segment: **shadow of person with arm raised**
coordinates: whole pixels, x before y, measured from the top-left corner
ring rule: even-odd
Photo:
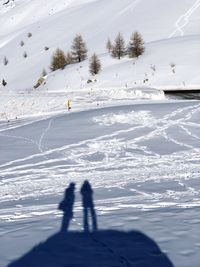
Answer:
[[[85,232],[89,232],[90,231],[89,222],[89,212],[91,216],[92,225],[92,229],[93,231],[97,231],[97,220],[94,203],[93,198],[93,191],[90,183],[86,180],[85,180],[81,188],[80,192],[82,196],[83,215],[83,220],[84,230]]]
[[[69,227],[70,221],[72,220],[73,216],[73,209],[75,198],[75,183],[70,183],[69,187],[65,190],[65,193],[64,198],[60,203],[58,207],[59,210],[63,211],[63,215],[61,227],[61,232],[67,231]]]

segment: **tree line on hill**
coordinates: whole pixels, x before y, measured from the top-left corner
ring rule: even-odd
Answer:
[[[60,69],[62,70],[68,65],[82,62],[83,61],[88,58],[88,52],[86,44],[80,34],[75,36],[72,42],[71,49],[67,54],[61,49],[57,48],[53,54],[51,59],[50,70],[55,71]],[[145,52],[145,48],[143,38],[139,32],[134,32],[131,37],[128,45],[126,45],[122,34],[119,32],[113,42],[109,38],[106,44],[106,48],[110,55],[114,58],[120,59],[125,56],[129,56],[131,58],[137,58]],[[94,54],[89,58],[89,70],[90,74],[95,75],[99,73],[102,68],[101,62],[99,58],[96,53],[92,53]],[[5,66],[9,64],[9,60],[4,56],[3,63]],[[48,74],[44,68],[40,77],[46,76]],[[7,82],[3,78],[2,82],[2,86],[6,86]],[[25,51],[23,55],[25,59],[28,55]],[[24,46],[24,41],[21,41],[20,46]],[[28,39],[33,35],[30,33],[28,33]],[[49,47],[45,47],[45,51],[49,50]]]
[[[126,46],[123,36],[121,33],[118,33],[118,34],[113,43],[112,43],[110,39],[108,39],[106,46],[106,47],[108,51],[112,56],[112,57],[120,59],[124,56],[128,55],[131,58],[137,58],[142,55],[145,51],[145,48],[143,39],[140,33],[136,31],[132,34],[128,45]]]
[[[68,65],[76,63],[79,63],[85,60],[87,57],[88,50],[87,49],[86,44],[83,39],[81,35],[76,35],[72,43],[71,50],[65,56],[65,52],[59,48],[57,48],[52,57],[50,68],[53,72],[59,69],[63,69]],[[90,58],[90,64],[89,69],[91,74],[93,75],[98,74],[101,69],[101,64],[99,59],[95,52]]]
[[[106,47],[110,55],[114,58],[120,59],[127,55],[131,58],[137,58],[143,54],[145,50],[144,42],[142,37],[139,32],[134,32],[131,37],[128,46],[126,46],[124,39],[121,33],[118,34],[112,44],[109,38],[107,42]],[[57,48],[52,57],[50,68],[53,72],[59,69],[64,69],[68,65],[76,63],[79,63],[83,61],[87,58],[87,53],[88,51],[85,43],[81,35],[76,35],[72,43],[71,50],[65,56],[65,52],[59,48]],[[89,59],[89,70],[92,75],[98,74],[101,69],[101,64],[100,60],[95,52]]]

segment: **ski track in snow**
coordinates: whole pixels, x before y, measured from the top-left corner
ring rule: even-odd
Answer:
[[[53,122],[53,119],[50,119],[47,127],[42,134],[39,141],[38,146],[40,152],[43,153],[44,151],[42,147],[42,143],[45,136],[48,131],[50,130],[52,122]]]
[[[186,13],[182,14],[176,22],[175,25],[176,29],[170,34],[169,38],[171,38],[175,36],[177,36],[177,34],[181,34],[179,35],[184,36],[184,30],[183,30],[188,24],[190,20],[190,18],[193,14],[200,6],[200,0],[197,0],[194,4]]]
[[[133,1],[129,4],[119,13],[120,15],[127,12],[127,10],[132,10],[132,11],[139,5],[142,0],[136,0],[134,1]]]

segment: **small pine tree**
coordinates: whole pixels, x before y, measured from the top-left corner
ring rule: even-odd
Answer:
[[[138,32],[136,32],[132,34],[129,44],[128,49],[128,54],[130,58],[135,58],[135,57],[137,58],[144,53],[145,49],[144,44],[144,42],[140,33]]]
[[[112,44],[110,39],[107,40],[106,48],[109,53],[111,53],[112,48]]]
[[[99,73],[101,69],[101,63],[99,59],[95,53],[91,56],[90,61],[89,70],[92,75],[95,75]]]
[[[9,62],[7,58],[8,57],[4,57],[3,62],[4,65],[6,66]]]
[[[84,43],[83,39],[81,35],[76,35],[76,37],[74,39],[71,47],[72,51],[71,53],[73,58],[75,62],[80,62],[86,59],[87,57],[87,50],[85,42]]]
[[[49,49],[49,47],[45,46],[44,49],[46,51],[50,50]]]
[[[21,48],[22,47],[24,46],[24,42],[22,40],[20,43]]]
[[[122,55],[123,57],[125,53],[125,44],[123,36],[122,37],[121,33],[119,33],[116,38],[113,45],[112,46],[112,56],[116,58],[121,59]]]
[[[60,69],[64,69],[66,65],[66,58],[64,53],[61,49],[57,48],[57,50],[53,53],[50,69],[53,71]]]
[[[27,35],[28,38],[31,38],[32,37],[32,33],[29,32]]]
[[[69,65],[73,63],[73,58],[71,53],[69,51],[66,56],[66,64]]]
[[[176,70],[175,72],[176,65],[174,63],[170,63],[170,66],[173,73],[175,74]]]

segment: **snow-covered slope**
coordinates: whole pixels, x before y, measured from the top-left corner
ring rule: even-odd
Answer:
[[[5,1],[1,1],[0,14],[0,59],[1,63],[0,68],[1,77],[6,79],[8,83],[6,90],[11,89],[20,90],[32,88],[44,68],[48,70],[52,53],[59,46],[67,52],[70,48],[71,42],[76,33],[81,33],[86,41],[90,53],[96,52],[101,56],[103,69],[98,86],[110,87],[110,77],[115,77],[117,67],[124,74],[112,85],[119,87],[127,83],[131,86],[133,82],[142,83],[146,74],[149,78],[149,85],[157,86],[178,85],[192,86],[200,84],[200,63],[198,59],[200,55],[200,21],[199,17],[200,11],[200,1],[190,0],[176,0],[172,1],[156,0],[122,0],[88,0],[70,1],[41,0],[27,1],[14,0],[9,2],[12,4],[4,5]],[[135,30],[140,31],[147,43],[145,55],[131,68],[132,60],[118,61],[113,61],[106,52],[105,44],[109,36],[112,40],[119,31],[123,33],[127,42],[131,34]],[[80,79],[75,79],[77,67],[75,65],[64,71],[66,79],[56,74],[50,75],[50,88],[56,89],[61,88],[65,91],[67,86],[74,88],[80,88],[81,84]],[[84,83],[89,77],[87,61],[84,65]],[[176,63],[176,73],[172,74],[169,64]],[[4,55],[8,58],[9,63],[6,67],[2,63]],[[152,77],[151,65],[156,65],[156,74]],[[27,37],[28,32],[32,32],[32,38]],[[26,50],[28,58],[22,57]],[[24,41],[24,47],[20,46],[20,41]],[[50,47],[48,51],[43,50],[45,46]]]
[[[200,138],[199,129],[200,101],[167,101],[161,89],[165,87],[200,87],[200,0],[52,0],[0,0],[0,79],[5,79],[8,84],[4,87],[0,85],[0,266],[6,266],[27,253],[26,257],[10,265],[23,267],[23,259],[30,261],[34,267],[38,267],[36,260],[42,256],[42,261],[48,256],[53,267],[58,267],[57,260],[63,265],[84,263],[88,267],[88,260],[96,261],[103,258],[103,266],[128,266],[141,264],[144,258],[137,257],[147,243],[148,249],[145,255],[149,256],[149,244],[153,244],[156,250],[150,251],[150,256],[154,261],[159,255],[171,260],[176,267],[199,267],[200,230],[199,226],[200,188],[199,181],[200,167]],[[95,50],[102,61],[102,71],[93,78],[88,71],[88,59],[81,63],[68,66],[63,71],[49,72],[49,66],[53,51],[59,47],[67,52],[76,33],[82,34],[87,43],[90,56]],[[146,42],[146,53],[136,61],[126,57],[120,60],[112,59],[104,47],[108,37],[113,39],[120,30],[127,41],[134,30],[140,31]],[[89,180],[94,190],[94,197],[100,233],[86,236],[79,232],[83,229],[82,206],[79,189],[85,179]],[[68,244],[65,233],[51,236],[59,231],[62,214],[57,209],[66,188],[71,181],[76,182],[76,199],[73,219],[69,229],[76,231],[69,234],[75,242]],[[32,88],[40,76],[44,67],[48,72],[45,83],[37,89]],[[72,111],[67,113],[65,102],[72,99]],[[132,243],[136,239],[140,244],[140,250],[134,253],[130,247],[139,248]],[[71,245],[67,252],[71,254],[68,260],[65,256],[65,245]],[[5,66],[3,62],[5,55],[10,62]],[[168,267],[157,261],[155,266]],[[76,259],[79,252],[85,257]],[[124,247],[122,248],[119,238],[123,240]],[[54,251],[52,244],[59,244]],[[142,233],[138,239],[137,230]],[[28,57],[22,57],[25,51]],[[174,70],[169,66],[175,64]],[[123,231],[131,231],[130,235]],[[26,261],[24,267],[29,267]]]

